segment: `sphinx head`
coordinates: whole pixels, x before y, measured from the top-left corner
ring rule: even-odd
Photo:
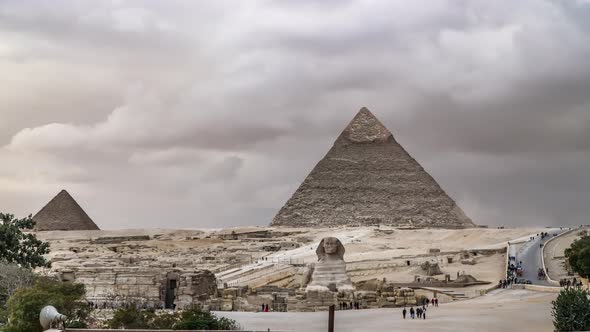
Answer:
[[[325,258],[343,260],[345,249],[340,240],[334,237],[327,237],[322,239],[316,251],[317,256],[319,261]]]

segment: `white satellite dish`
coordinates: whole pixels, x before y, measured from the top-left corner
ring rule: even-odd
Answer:
[[[51,306],[46,306],[41,310],[39,320],[42,327],[46,330],[52,327],[52,324],[60,322],[65,322],[67,318],[66,316],[59,313],[55,307]]]

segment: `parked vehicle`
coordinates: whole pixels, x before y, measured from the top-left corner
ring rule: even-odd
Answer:
[[[532,284],[531,280],[530,280],[523,278],[517,278],[515,281],[516,284]]]

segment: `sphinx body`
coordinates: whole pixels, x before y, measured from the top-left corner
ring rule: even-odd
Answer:
[[[322,240],[316,251],[318,257],[318,261],[313,267],[313,272],[311,276],[311,280],[307,286],[307,290],[354,290],[352,283],[346,272],[346,264],[343,258],[344,252],[344,247],[338,239],[333,237],[327,237]]]

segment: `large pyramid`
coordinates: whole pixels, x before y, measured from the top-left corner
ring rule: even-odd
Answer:
[[[99,230],[99,228],[66,190],[62,190],[32,218],[36,222],[35,231],[76,230]]]
[[[404,149],[394,138],[390,131],[366,108],[362,108],[337,139],[328,153],[315,167],[301,185],[273,219],[271,226],[329,226],[348,225],[355,226],[378,225],[389,225],[403,227],[467,228],[476,226],[427,172]]]

